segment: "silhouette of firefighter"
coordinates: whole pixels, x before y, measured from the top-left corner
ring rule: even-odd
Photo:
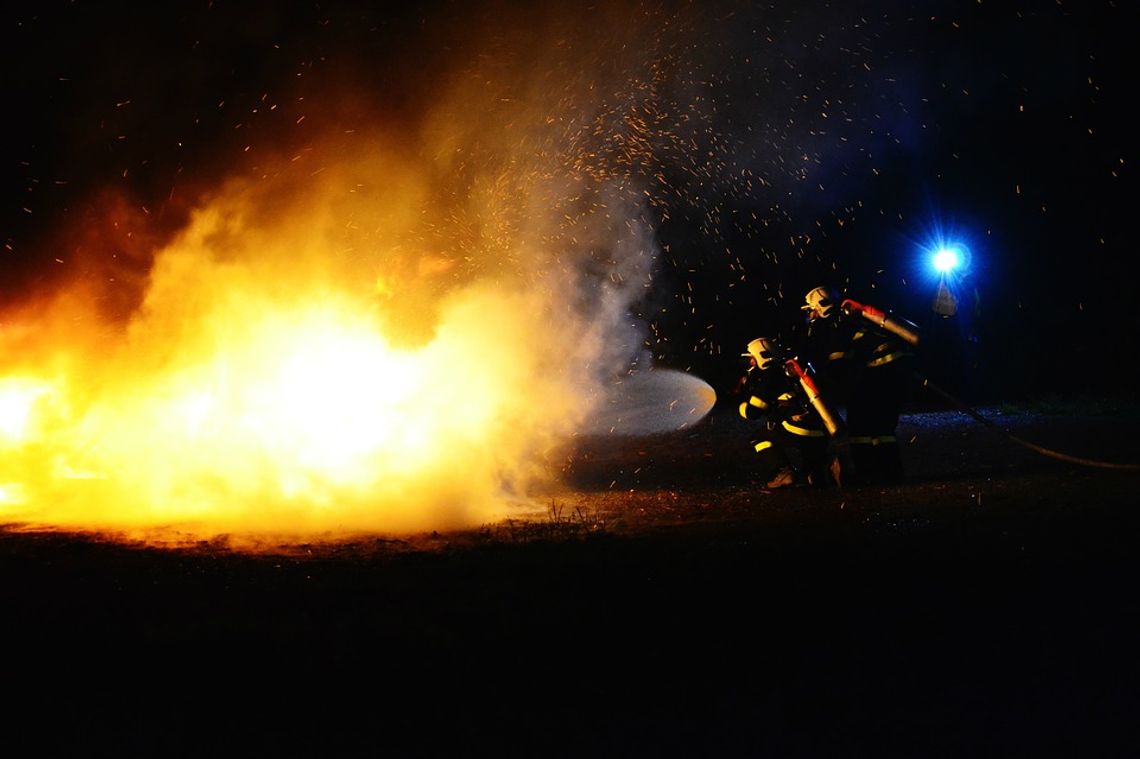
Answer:
[[[903,478],[904,470],[897,430],[901,412],[917,385],[914,350],[919,340],[917,327],[908,321],[894,317],[878,308],[849,299],[841,299],[834,289],[819,285],[807,292],[802,309],[807,312],[807,330],[802,356],[814,372],[821,394],[832,407],[845,409],[844,463],[848,470],[842,480],[849,484],[878,485],[897,483]]]

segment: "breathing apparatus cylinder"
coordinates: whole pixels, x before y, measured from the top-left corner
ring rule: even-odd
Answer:
[[[854,312],[859,314],[877,326],[899,337],[912,346],[917,346],[919,342],[918,328],[914,324],[892,316],[872,306],[866,305],[850,299],[845,299],[841,304],[841,310],[848,314]]]
[[[785,370],[788,375],[796,379],[804,390],[812,406],[820,416],[829,434],[834,437],[839,433],[840,427],[837,416],[833,413],[823,400],[813,379],[795,359],[791,358],[785,361]]]

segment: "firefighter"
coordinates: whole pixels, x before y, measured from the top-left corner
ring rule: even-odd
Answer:
[[[739,413],[744,419],[761,422],[752,443],[765,470],[768,489],[807,484],[823,487],[834,483],[834,471],[830,465],[830,439],[823,418],[805,399],[803,389],[790,379],[785,367],[786,360],[778,343],[773,338],[761,337],[750,342],[742,356],[748,358],[748,369],[736,387],[745,399],[739,404]]]
[[[903,477],[903,466],[897,431],[900,414],[914,387],[914,348],[918,343],[917,328],[874,307],[848,299],[841,299],[835,290],[820,285],[806,293],[803,310],[807,312],[807,335],[803,357],[817,374],[820,391],[833,405],[845,408],[845,440],[850,470],[844,476],[845,482],[875,485],[896,483]]]

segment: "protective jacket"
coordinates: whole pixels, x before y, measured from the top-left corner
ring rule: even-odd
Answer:
[[[878,325],[858,311],[836,308],[827,318],[816,318],[809,322],[804,355],[816,370],[821,391],[832,403],[846,407],[847,439],[856,476],[867,482],[891,482],[903,474],[896,432],[901,411],[912,389],[915,359],[910,343],[897,334]]]
[[[739,414],[746,419],[759,422],[752,444],[764,462],[774,470],[786,467],[805,469],[810,473],[823,467],[828,443],[828,434],[822,419],[806,400],[802,389],[788,378],[782,363],[776,362],[764,370],[752,365],[743,379],[742,387],[744,400],[739,404]]]

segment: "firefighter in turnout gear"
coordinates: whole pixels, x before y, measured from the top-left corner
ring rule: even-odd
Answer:
[[[786,368],[786,360],[777,342],[773,338],[761,337],[748,343],[746,352],[740,355],[749,359],[747,371],[738,384],[738,390],[744,399],[739,406],[739,413],[745,419],[758,422],[758,431],[752,443],[766,472],[768,489],[801,484],[824,486],[834,483],[834,471],[830,466],[830,439],[824,420],[807,400],[802,388],[790,378]]]
[[[841,300],[835,290],[817,286],[806,294],[803,310],[807,312],[808,331],[804,353],[806,360],[817,371],[822,394],[834,404],[845,408],[846,439],[850,470],[843,476],[846,482],[875,485],[896,483],[903,477],[903,466],[897,431],[900,413],[915,386],[914,355],[911,349],[918,344],[918,331],[914,325],[875,308],[849,299]]]

